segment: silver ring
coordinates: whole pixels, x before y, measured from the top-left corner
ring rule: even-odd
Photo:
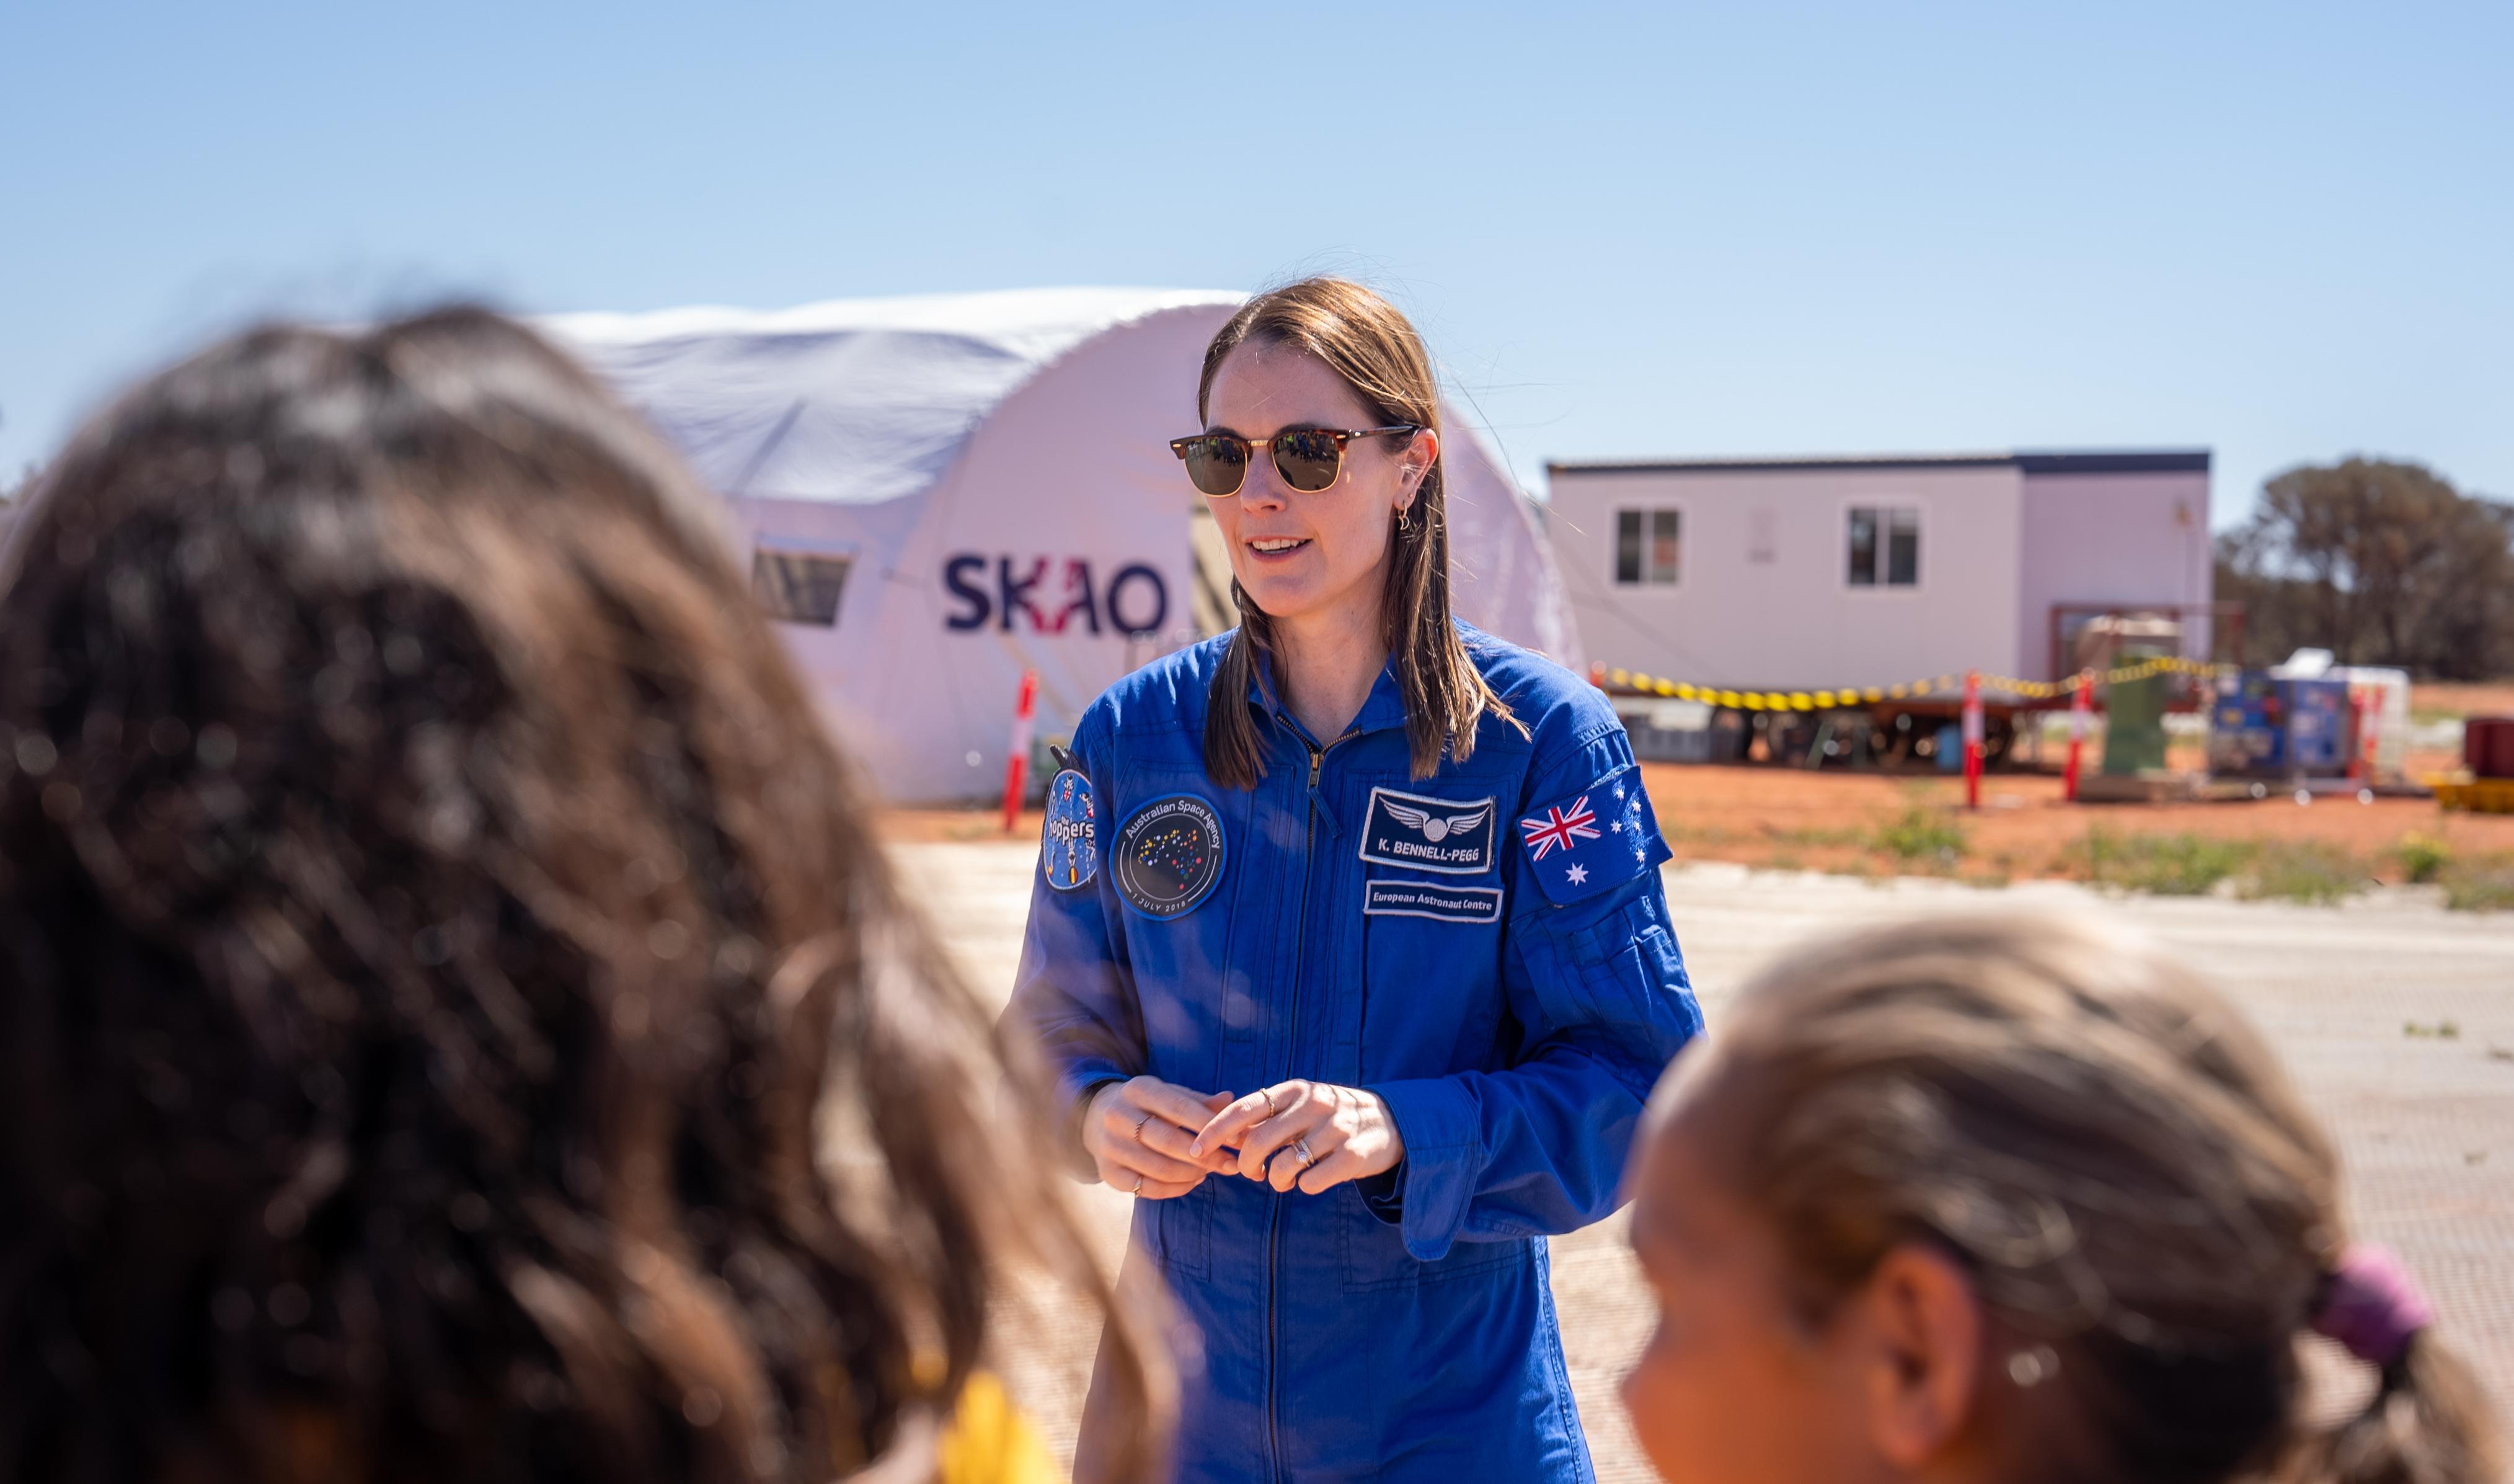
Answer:
[[[1144,1177],[1139,1173],[1130,1190],[1129,1194],[1140,1194],[1144,1182]]]
[[[1304,1139],[1297,1139],[1292,1150],[1300,1159],[1305,1170],[1316,1163],[1315,1157],[1310,1150]]]
[[[1152,1115],[1148,1110],[1138,1121],[1134,1129],[1133,1137],[1135,1142],[1142,1145],[1144,1142],[1144,1129]]]

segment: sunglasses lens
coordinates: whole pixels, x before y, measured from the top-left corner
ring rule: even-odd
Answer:
[[[1336,481],[1342,454],[1332,433],[1322,429],[1287,429],[1277,436],[1273,443],[1275,464],[1286,484],[1296,491],[1309,492],[1324,491]]]
[[[1234,495],[1243,483],[1247,455],[1246,446],[1233,439],[1205,437],[1188,440],[1183,457],[1190,479],[1199,492],[1211,499]]]

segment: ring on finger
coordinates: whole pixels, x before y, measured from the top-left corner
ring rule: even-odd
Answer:
[[[1153,1114],[1148,1110],[1138,1121],[1134,1128],[1133,1137],[1134,1141],[1140,1144],[1144,1143],[1144,1130]]]
[[[1277,1109],[1270,1090],[1261,1089],[1261,1097],[1266,1101],[1269,1120],[1277,1115]]]
[[[1305,1170],[1317,1162],[1304,1138],[1295,1140],[1292,1151],[1300,1161]]]
[[[1136,1178],[1129,1191],[1130,1194],[1140,1194],[1144,1184],[1144,1177],[1140,1173]]]

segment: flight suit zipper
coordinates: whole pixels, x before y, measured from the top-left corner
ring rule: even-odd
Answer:
[[[1353,734],[1349,732],[1323,746],[1310,743],[1306,795],[1301,899],[1293,921],[1294,948],[1285,1068],[1287,1075],[1297,1052],[1305,963],[1306,922],[1318,807],[1318,786],[1325,750]],[[1278,1415],[1279,1234],[1285,1194],[1270,1190],[1272,1198],[1268,1229],[1267,1384],[1269,1476],[1278,1481],[1281,1477]]]

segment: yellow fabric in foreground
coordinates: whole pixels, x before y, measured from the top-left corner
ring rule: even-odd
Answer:
[[[1062,1476],[1029,1422],[1011,1403],[998,1381],[984,1372],[973,1375],[966,1384],[952,1424],[940,1442],[938,1484],[1065,1484]]]

